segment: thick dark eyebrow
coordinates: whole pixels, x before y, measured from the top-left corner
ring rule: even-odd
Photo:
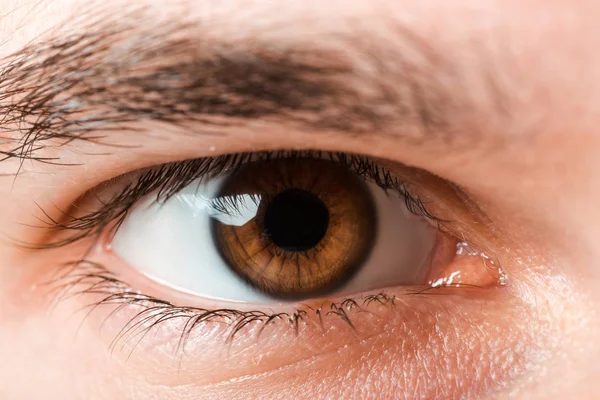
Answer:
[[[49,144],[65,144],[76,140],[101,141],[115,132],[136,131],[136,123],[146,120],[188,126],[192,123],[207,124],[242,124],[251,119],[267,118],[288,123],[295,123],[313,131],[336,130],[356,135],[393,135],[410,141],[446,137],[459,129],[465,130],[463,116],[473,109],[463,79],[453,66],[451,60],[436,51],[434,46],[407,31],[399,30],[402,44],[397,51],[387,52],[358,37],[339,38],[340,47],[312,44],[280,46],[250,40],[233,42],[223,39],[203,37],[196,26],[181,23],[150,30],[139,30],[124,17],[120,22],[85,27],[80,34],[61,36],[29,46],[4,60],[0,71],[0,128],[6,141],[1,148],[5,156],[52,162],[38,151]],[[495,85],[490,85],[496,98],[502,95]],[[402,51],[410,48],[413,57],[403,56]]]

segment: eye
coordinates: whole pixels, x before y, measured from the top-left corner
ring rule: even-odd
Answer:
[[[208,179],[198,179],[170,197],[164,202],[156,202],[152,194],[134,210],[116,233],[112,243],[115,253],[148,276],[200,296],[233,301],[257,302],[271,299],[299,299],[328,294],[335,290],[358,291],[396,284],[425,284],[427,261],[434,247],[436,235],[431,225],[408,211],[405,199],[391,190],[387,192],[335,160],[310,157],[291,157],[248,162],[232,172]]]
[[[423,364],[432,366],[435,375],[448,376],[448,371],[470,383],[472,368],[456,370],[445,361],[464,353],[465,359],[480,360],[481,349],[465,338],[487,324],[492,315],[502,321],[492,332],[500,332],[521,313],[510,304],[510,290],[497,290],[506,283],[502,268],[478,249],[487,249],[482,230],[468,229],[486,221],[458,187],[432,174],[393,161],[352,154],[315,151],[282,151],[221,155],[164,164],[127,173],[100,184],[81,196],[58,223],[46,247],[61,247],[72,244],[73,251],[86,251],[79,259],[66,265],[57,281],[50,286],[62,297],[78,294],[86,317],[100,324],[111,352],[122,352],[146,367],[151,358],[163,364],[176,359],[176,371],[193,371],[183,382],[198,383],[197,365],[222,365],[239,376],[256,372],[256,360],[265,359],[278,369],[322,353],[324,363],[338,348],[348,349],[354,355],[338,359],[350,363],[365,350],[411,356],[398,359],[420,375]],[[495,313],[502,305],[512,312]]]
[[[204,174],[180,184],[178,190],[159,190],[146,196],[131,211],[115,232],[111,246],[116,255],[148,277],[176,289],[205,298],[252,303],[304,299],[336,293],[354,293],[396,285],[425,285],[432,281],[433,259],[438,264],[448,264],[455,255],[453,248],[457,241],[441,234],[425,211],[423,205],[407,191],[405,186],[374,160],[342,154],[292,155],[251,155],[249,159],[211,175]]]

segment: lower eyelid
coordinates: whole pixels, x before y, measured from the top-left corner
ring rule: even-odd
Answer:
[[[461,382],[464,386],[451,388],[457,396],[504,383],[516,371],[525,371],[529,347],[520,343],[530,338],[510,333],[521,329],[515,323],[525,312],[503,288],[472,289],[438,288],[435,292],[416,294],[401,287],[357,297],[347,301],[322,299],[297,306],[302,312],[284,314],[265,324],[271,314],[250,313],[231,316],[225,313],[216,314],[214,319],[199,323],[198,316],[183,308],[162,316],[165,320],[159,324],[147,314],[140,313],[153,307],[157,313],[162,304],[147,304],[107,303],[86,316],[86,327],[102,326],[102,337],[114,356],[127,361],[131,368],[151,368],[155,362],[160,375],[153,383],[169,385],[209,385],[246,375],[283,374],[297,368],[307,368],[313,371],[328,369],[331,359],[343,359],[350,369],[360,356],[374,361],[380,368],[401,370],[405,381],[393,383],[415,393],[431,389],[431,384],[412,388],[420,378],[417,374],[426,365],[430,374],[453,375],[454,382]],[[94,293],[82,293],[80,302],[88,304],[100,296],[101,286],[95,286]],[[497,357],[503,349],[513,349],[516,362],[507,364]],[[495,344],[501,348],[488,347],[486,338],[502,333],[503,341]],[[473,375],[485,369],[484,377],[495,376],[495,381]],[[476,360],[477,370],[473,370],[473,365],[463,360]],[[219,371],[206,366],[219,362]],[[236,327],[240,328],[232,341],[231,333]],[[244,325],[233,323],[237,317]],[[394,353],[398,359],[391,358]]]

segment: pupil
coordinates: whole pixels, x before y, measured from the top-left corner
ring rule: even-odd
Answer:
[[[306,251],[316,246],[325,235],[329,222],[329,211],[323,202],[316,196],[308,191],[297,189],[290,189],[277,194],[267,206],[264,221],[264,230],[274,244],[285,250],[292,252]]]

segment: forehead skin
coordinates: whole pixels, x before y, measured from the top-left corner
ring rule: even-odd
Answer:
[[[89,29],[88,20],[135,19],[139,32],[132,31],[133,38],[172,21],[195,23],[207,38],[238,43],[261,42],[278,51],[300,45],[322,49],[346,49],[355,67],[367,76],[373,65],[359,57],[369,47],[385,65],[386,57],[404,57],[422,79],[419,67],[440,67],[434,60],[443,60],[440,79],[446,88],[457,91],[457,96],[468,95],[469,108],[461,109],[460,121],[469,121],[470,131],[455,131],[460,147],[447,148],[444,141],[401,146],[394,139],[361,141],[362,146],[372,146],[373,152],[424,168],[462,185],[485,203],[490,200],[486,211],[515,216],[498,222],[502,227],[545,251],[552,248],[565,263],[583,292],[598,286],[600,251],[595,243],[600,234],[600,216],[596,210],[600,193],[597,183],[600,177],[598,128],[600,116],[600,52],[596,51],[600,32],[597,22],[600,6],[596,1],[429,0],[411,1],[356,0],[332,1],[136,1],[88,2],[86,14],[81,16],[81,0],[29,2],[0,0],[1,57],[8,56],[29,44]],[[597,341],[598,323],[594,321],[600,297],[591,293],[584,304],[572,303],[547,319],[555,319],[571,335],[577,319],[582,335],[573,333],[560,362],[546,366],[543,377],[523,387],[518,394],[521,398],[586,397],[596,395]],[[225,381],[208,389],[213,396],[238,392]],[[299,370],[294,385],[311,387],[309,369]],[[405,87],[401,74],[389,74],[388,86]],[[20,383],[28,368],[17,367],[11,372]],[[177,388],[183,399],[196,393],[193,388]],[[262,381],[249,378],[256,393],[261,393]],[[566,318],[569,313],[577,317],[583,308],[588,314],[579,318]],[[59,363],[70,363],[69,355],[61,355]],[[33,365],[34,359],[24,356],[25,365]],[[379,382],[364,382],[377,390]],[[561,287],[566,297],[570,289]],[[87,374],[96,373],[90,366]]]

